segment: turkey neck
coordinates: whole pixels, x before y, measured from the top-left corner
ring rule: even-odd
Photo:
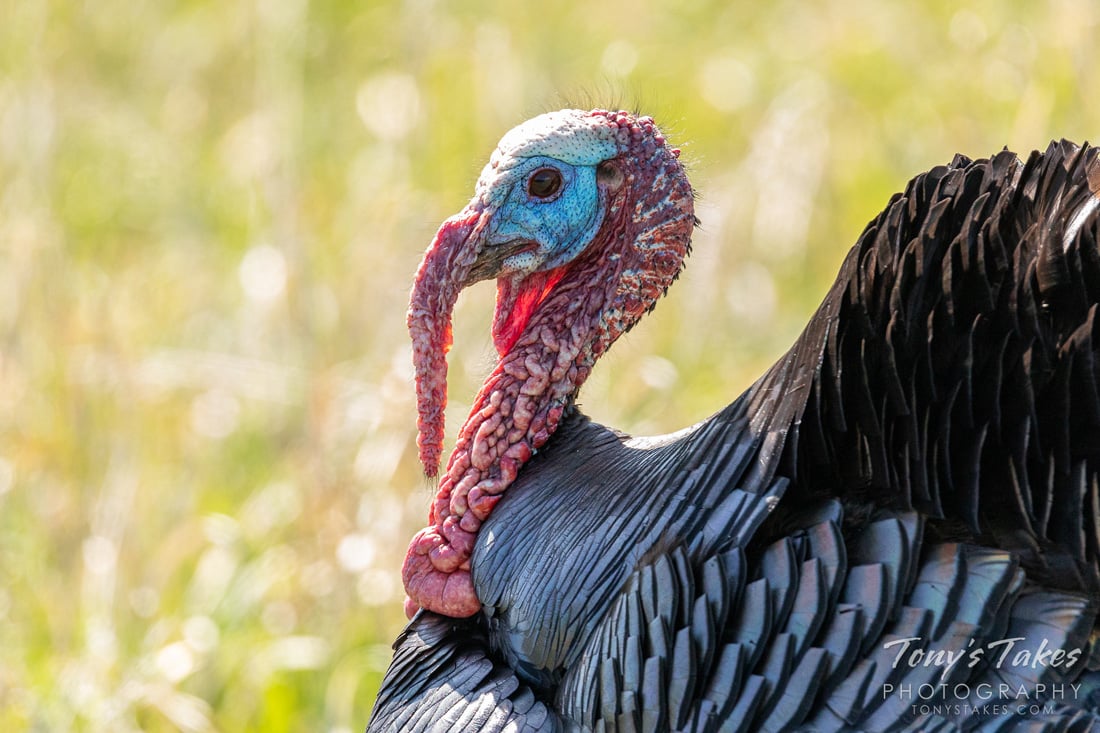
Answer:
[[[598,354],[594,347],[601,342],[600,320],[616,279],[608,277],[608,264],[593,260],[564,267],[572,272],[550,271],[546,281],[558,281],[553,293],[544,299],[515,343],[502,357],[476,397],[471,413],[462,427],[429,516],[429,522],[445,524],[452,517],[459,517],[458,526],[468,534],[464,555],[469,555],[475,534],[520,468],[551,437],[565,409],[589,374]],[[500,283],[500,290],[515,288],[516,283]]]
[[[498,310],[494,327],[496,344],[507,349],[481,388],[459,434],[428,515],[428,526],[414,537],[402,572],[412,602],[452,616],[470,616],[480,608],[470,577],[469,560],[481,526],[521,468],[555,431],[563,412],[589,374],[596,359],[606,350],[609,302],[613,300],[623,265],[622,253],[612,253],[605,257],[586,257],[569,264],[525,279],[501,280],[498,285]],[[509,338],[506,324],[514,322],[505,303],[519,308],[525,299],[539,299],[518,338]],[[428,585],[430,595],[413,592],[418,584]]]

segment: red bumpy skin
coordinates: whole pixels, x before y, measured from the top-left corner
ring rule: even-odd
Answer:
[[[675,149],[669,147],[651,119],[622,112],[568,110],[538,118],[506,136],[478,185],[478,195],[461,213],[444,222],[428,250],[416,276],[408,317],[416,370],[420,457],[428,474],[434,476],[442,450],[446,396],[446,353],[451,344],[451,312],[460,289],[476,280],[500,274],[493,340],[502,356],[478,394],[449,459],[425,527],[412,539],[403,569],[408,616],[419,606],[448,616],[467,617],[480,610],[470,570],[470,558],[479,528],[527,460],[551,437],[567,405],[587,377],[596,359],[650,308],[679,273],[688,250],[694,221],[692,193]],[[510,150],[507,140],[524,155],[554,155],[590,143],[611,150],[598,185],[603,218],[594,237],[573,260],[552,268],[504,272],[485,240],[492,230],[496,199],[486,193],[498,168],[505,170]],[[529,127],[541,137],[516,144],[517,134]]]

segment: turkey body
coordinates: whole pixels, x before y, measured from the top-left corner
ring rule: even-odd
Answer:
[[[420,611],[399,638],[367,730],[817,731],[1100,730],[1100,659],[1095,632],[1100,596],[1100,166],[1096,150],[1062,142],[1023,161],[1007,151],[986,160],[957,159],[914,178],[865,229],[816,313],[791,349],[747,391],[722,411],[692,428],[661,438],[632,438],[591,422],[570,405],[547,444],[526,464],[478,534],[470,565],[482,612],[462,620]]]

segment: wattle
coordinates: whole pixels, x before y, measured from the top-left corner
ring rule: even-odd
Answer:
[[[536,272],[517,282],[511,279],[500,279],[493,330],[494,345],[498,353],[502,356],[511,350],[523,332],[535,311],[566,274],[567,265],[544,272]]]

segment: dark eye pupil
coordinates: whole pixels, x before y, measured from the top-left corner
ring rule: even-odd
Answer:
[[[562,182],[562,177],[560,172],[551,168],[545,168],[537,171],[530,178],[528,184],[528,191],[530,195],[539,198],[547,198],[554,195],[560,189]]]

